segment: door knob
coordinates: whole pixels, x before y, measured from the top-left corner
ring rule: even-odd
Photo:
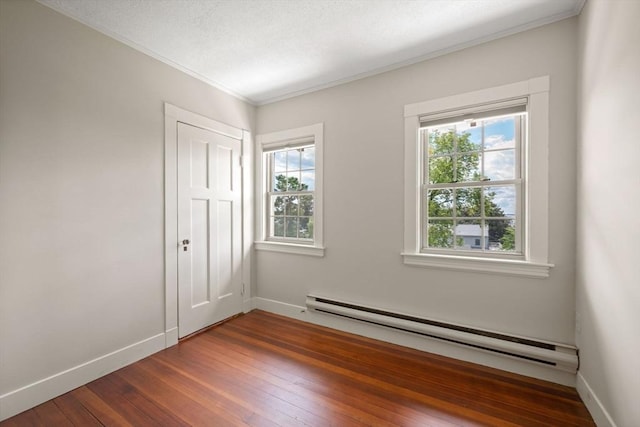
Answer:
[[[191,242],[187,239],[186,239],[182,241],[183,246],[184,245],[187,245]]]

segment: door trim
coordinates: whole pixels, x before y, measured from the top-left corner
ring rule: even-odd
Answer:
[[[241,144],[241,182],[242,200],[241,204],[242,218],[242,283],[243,309],[246,313],[250,308],[251,292],[251,257],[253,249],[253,211],[252,207],[253,185],[253,158],[251,138],[251,134],[248,130],[240,129],[189,111],[165,102],[164,106],[165,142],[164,199],[165,205],[165,232],[164,236],[165,262],[165,348],[177,344],[178,338],[178,218],[177,160],[178,122],[208,130],[239,140]]]

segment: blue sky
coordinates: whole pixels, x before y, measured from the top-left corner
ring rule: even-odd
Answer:
[[[295,177],[303,184],[307,185],[307,189],[311,191],[315,190],[315,147],[306,147],[302,149],[293,149],[274,152],[274,169],[275,175],[285,174],[288,177]]]

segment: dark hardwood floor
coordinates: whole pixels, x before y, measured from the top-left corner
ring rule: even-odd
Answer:
[[[251,425],[260,426],[395,426],[591,426],[595,425],[574,389],[340,332],[260,311],[253,311],[214,328],[7,420],[0,426],[147,426],[182,426],[186,425],[217,426]]]

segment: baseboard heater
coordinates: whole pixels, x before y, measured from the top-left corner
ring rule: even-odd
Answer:
[[[578,366],[578,355],[576,347],[510,335],[408,315],[349,302],[341,301],[315,295],[308,295],[306,302],[307,308],[316,312],[329,314],[408,332],[440,340],[538,364],[573,373],[577,372]]]

